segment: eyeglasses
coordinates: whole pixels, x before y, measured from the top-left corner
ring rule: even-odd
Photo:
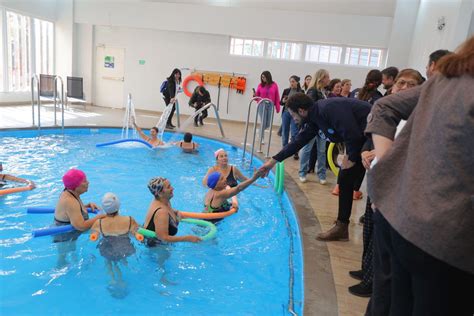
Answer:
[[[417,86],[417,82],[412,80],[411,81],[407,81],[402,79],[399,79],[395,84],[400,88],[406,85],[409,89],[410,88]]]

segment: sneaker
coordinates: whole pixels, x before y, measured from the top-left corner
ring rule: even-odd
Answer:
[[[300,176],[299,179],[301,183],[306,183],[307,181],[307,180],[306,176]]]
[[[354,191],[353,194],[353,200],[359,200],[363,198],[363,192],[359,191]]]
[[[324,179],[320,179],[319,182],[321,185],[325,185],[327,182],[328,181]]]
[[[360,280],[362,281],[363,277],[363,272],[362,270],[358,270],[356,271],[349,271],[349,275],[355,279]]]
[[[367,285],[362,282],[358,284],[350,287],[348,288],[350,293],[357,296],[362,297],[370,297],[372,293],[372,284]]]
[[[336,221],[335,225],[329,230],[325,232],[318,234],[316,239],[322,241],[347,241],[349,240],[348,231],[348,223],[344,223],[340,221]]]
[[[337,184],[332,191],[331,194],[338,196],[339,194],[339,185]]]
[[[299,160],[299,156],[297,152],[293,157],[295,161],[296,160]]]

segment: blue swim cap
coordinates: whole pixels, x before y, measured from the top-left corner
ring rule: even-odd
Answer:
[[[214,189],[218,182],[220,178],[221,174],[218,172],[213,172],[208,176],[207,181],[207,185],[210,189]]]

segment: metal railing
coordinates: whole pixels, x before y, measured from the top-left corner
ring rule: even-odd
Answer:
[[[60,96],[61,106],[61,127],[63,131],[64,129],[64,108],[65,104],[64,91],[64,84],[63,79],[59,76],[55,76],[54,83],[54,96],[53,94],[54,102],[54,125],[57,126],[57,106],[56,108],[57,102],[57,81],[59,78],[60,82],[61,92]]]
[[[32,126],[36,126],[35,123],[35,104],[37,104],[38,119],[37,121],[38,125],[38,130],[42,129],[41,128],[41,98],[40,81],[38,75],[34,74],[31,79],[31,84],[32,106]],[[64,86],[63,79],[59,76],[54,76],[54,89],[53,93],[54,109],[54,125],[57,126],[57,102],[58,98],[57,93],[57,84],[58,78],[60,82],[61,92],[60,96],[62,125],[61,126],[64,130],[64,107],[65,103],[64,94]],[[35,101],[35,81],[36,83],[36,87],[37,97]]]
[[[266,103],[267,104],[271,104],[271,119],[269,129],[270,129],[269,134],[268,144],[267,148],[266,157],[269,157],[270,147],[272,135],[273,122],[274,116],[274,109],[273,102],[266,98],[255,97],[251,99],[249,104],[247,117],[245,130],[245,134],[243,146],[243,159],[245,159],[245,154],[247,149],[247,145],[248,131],[250,119],[251,108],[255,101],[257,101],[257,108],[254,125],[253,132],[253,137],[252,141],[251,152],[250,164],[251,166],[254,154],[256,135],[256,133],[258,122],[260,108],[262,112],[261,116],[260,131],[260,137],[259,148],[258,152],[261,153],[262,146],[264,143],[264,130],[265,124],[267,117],[267,113],[264,107]]]
[[[32,105],[32,126],[35,126],[35,115],[34,111],[35,103],[35,82],[36,80],[37,94],[38,114],[38,129],[40,129],[40,106],[41,102],[40,97],[40,84],[39,77],[35,74],[34,74],[31,79],[31,85]]]
[[[211,102],[209,103],[208,103],[200,109],[194,113],[191,117],[192,118],[194,118],[205,110],[210,109],[208,108],[213,107],[216,117],[217,122],[223,139],[225,136],[221,121],[220,119],[216,105],[215,105]],[[178,128],[179,126],[179,119],[178,121]],[[179,115],[178,116],[179,118]]]

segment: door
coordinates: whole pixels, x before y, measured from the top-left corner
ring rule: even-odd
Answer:
[[[116,108],[121,108],[125,107],[124,79],[124,66],[125,48],[98,46],[96,50],[96,55],[95,100],[94,104],[100,106]]]

